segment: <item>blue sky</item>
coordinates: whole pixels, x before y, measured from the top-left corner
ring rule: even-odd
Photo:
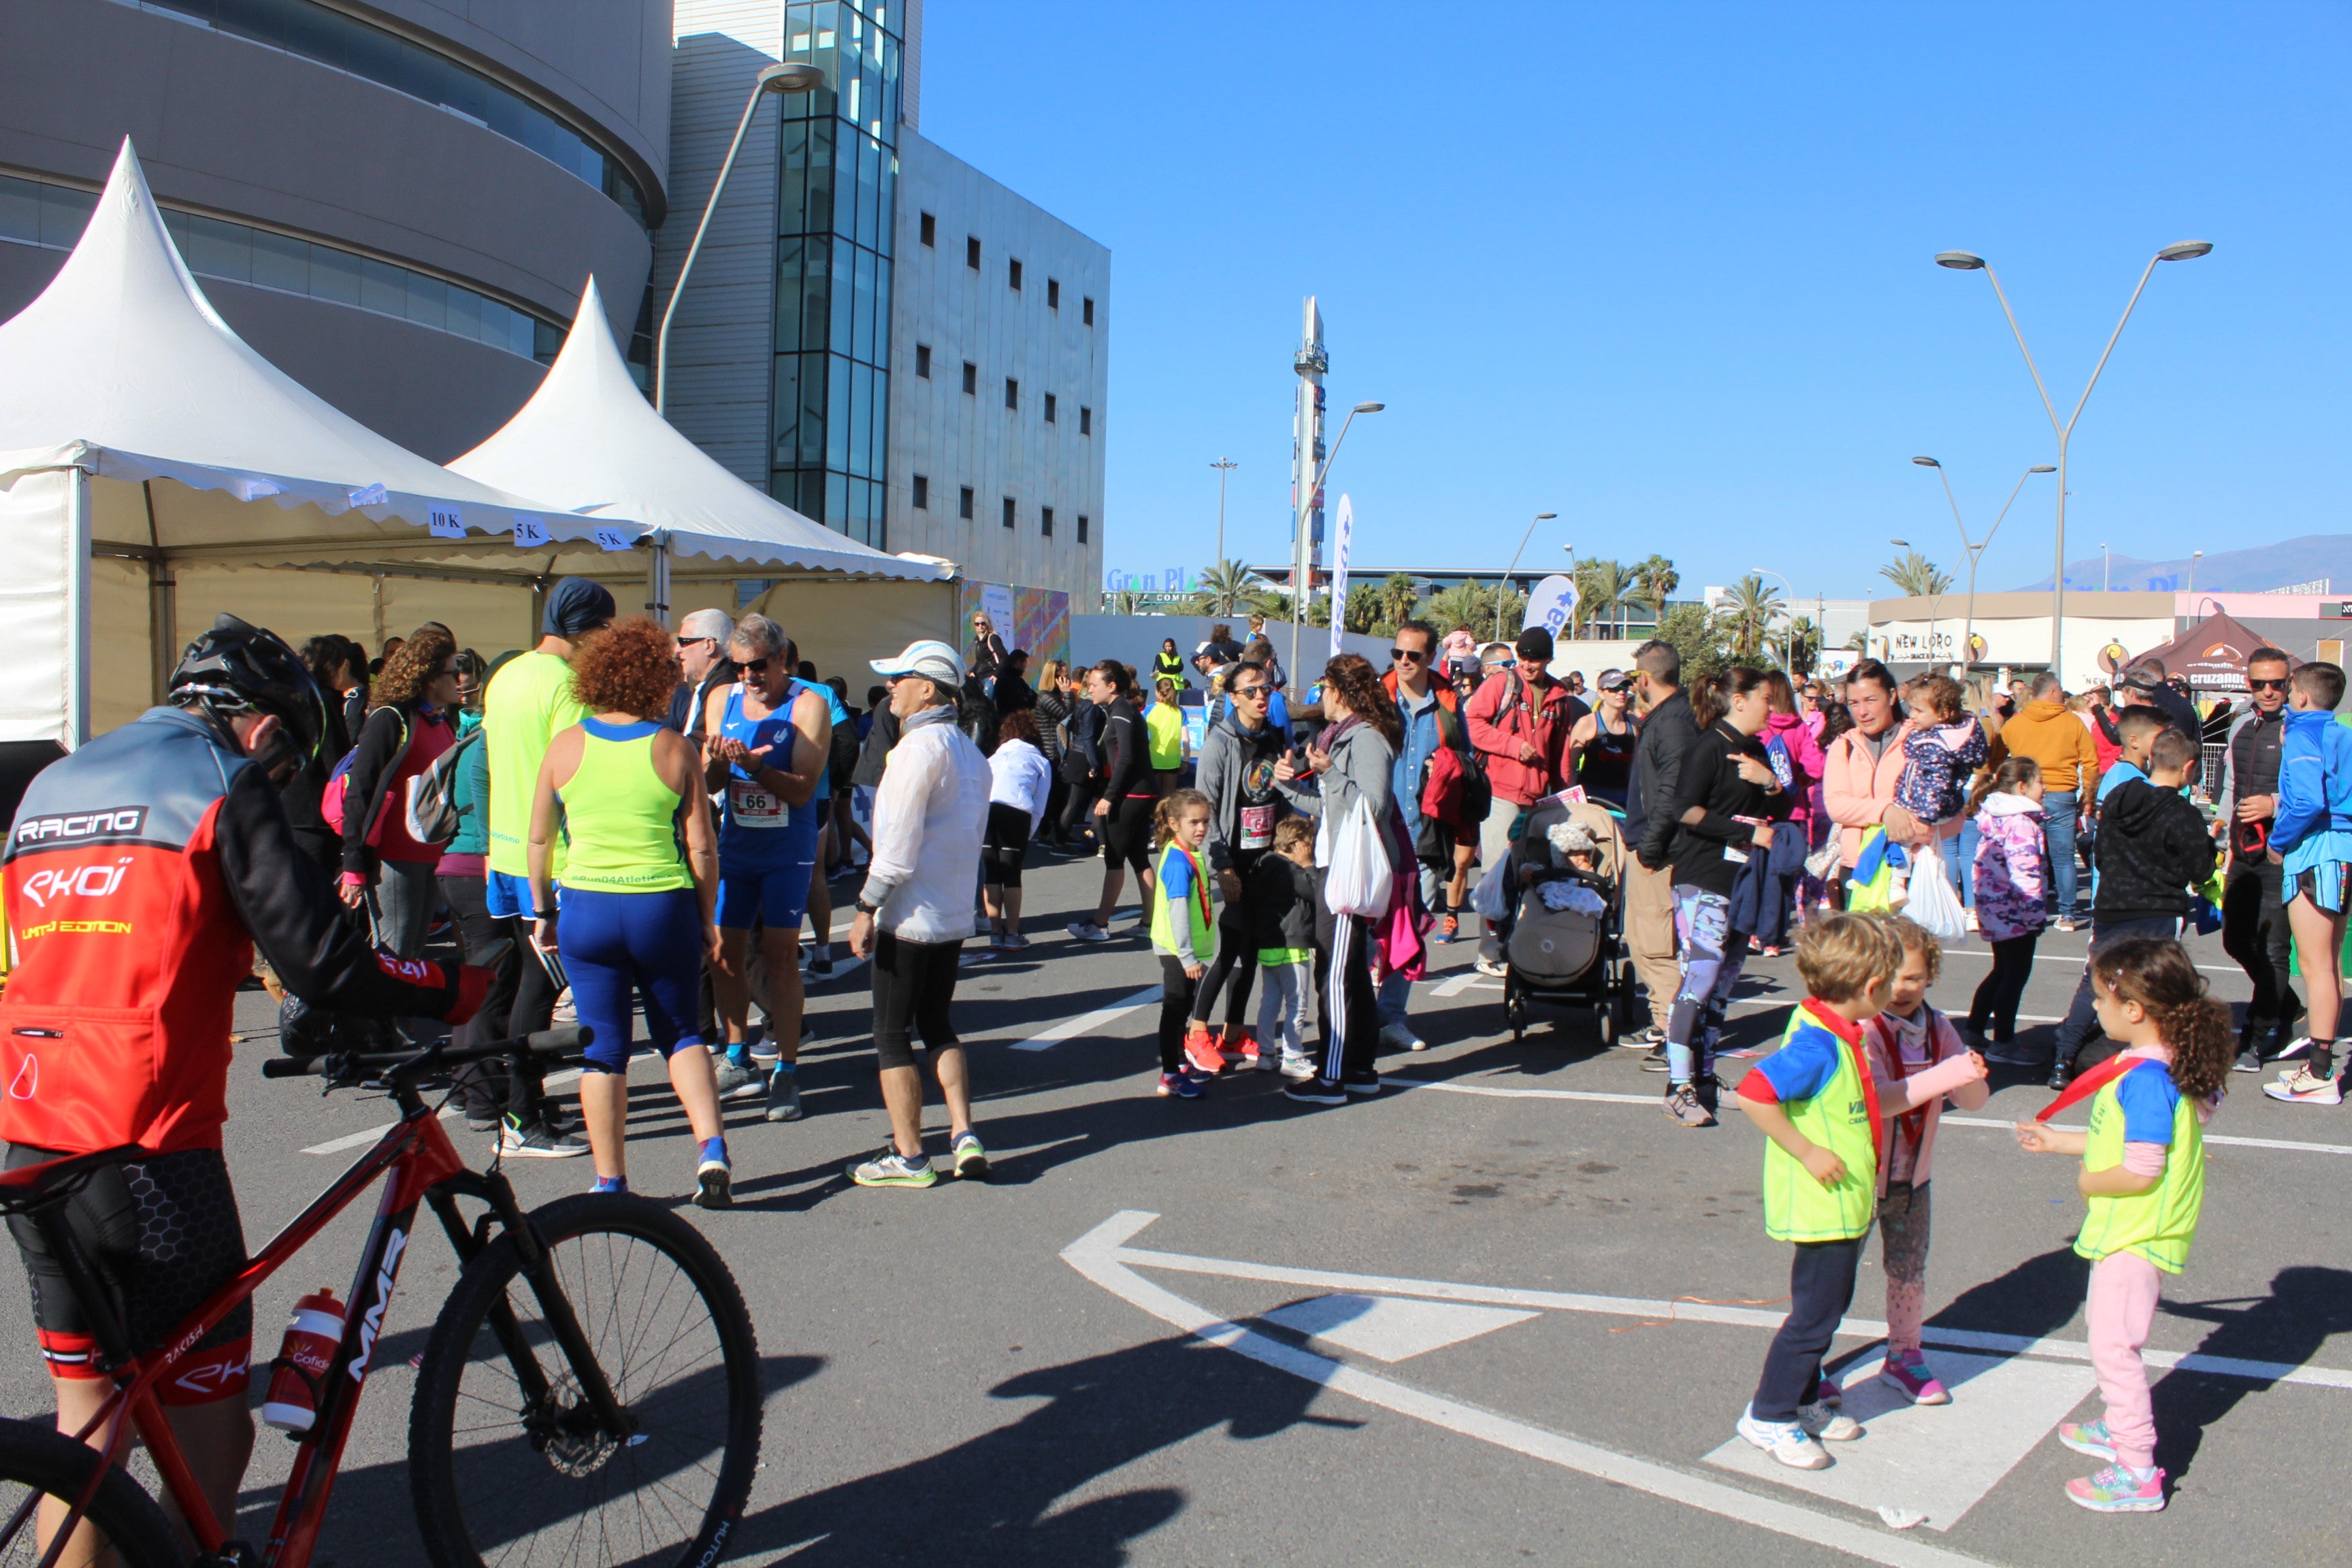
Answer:
[[[2158,268],[2075,431],[2068,556],[2095,555],[2097,540],[2146,559],[2347,531],[2347,301],[2352,8],[2338,5],[1845,6],[1306,4],[1223,7],[1100,0],[929,0],[921,112],[925,133],[1113,249],[1107,563],[1139,570],[1213,555],[1216,456],[1234,458],[1227,553],[1278,561],[1286,550],[1290,361],[1303,294],[1322,298],[1334,408],[1379,398],[1389,412],[1358,421],[1329,482],[1356,500],[1359,563],[1501,567],[1535,511],[1554,510],[1528,556],[1672,554],[1688,589],[1770,566],[1807,595],[1887,593],[1874,571],[1906,536],[1948,567],[1961,555],[1944,495],[1913,454],[1941,458],[1979,535],[2026,464],[2053,459],[2053,434],[1985,278],[1935,268],[1934,252],[1966,247],[1992,259],[2063,412],[2071,407],[2147,257],[2175,239],[2210,239],[2211,257]],[[2007,589],[2050,574],[2053,495],[2033,479],[1984,560],[1982,584]]]

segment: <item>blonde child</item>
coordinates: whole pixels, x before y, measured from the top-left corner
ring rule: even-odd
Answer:
[[[2228,1007],[2208,997],[2206,984],[2177,941],[2133,936],[2095,952],[2089,963],[2099,1025],[2124,1047],[2117,1056],[2082,1075],[2033,1121],[2017,1124],[2018,1142],[2029,1152],[2076,1155],[2083,1161],[2075,1185],[2089,1205],[2074,1250],[2093,1260],[2086,1307],[2090,1354],[2106,1405],[2102,1421],[2061,1424],[2056,1436],[2069,1448],[2109,1461],[2106,1468],[2066,1484],[2069,1500],[2097,1512],[2151,1512],[2165,1507],[2164,1473],[2154,1465],[2157,1436],[2143,1350],[2158,1302],[2161,1273],[2181,1273],[2199,1225],[2205,1176],[2201,1126],[2227,1083],[2234,1050]],[[2090,1102],[2086,1131],[2065,1131],[2045,1124],[2054,1113],[2086,1098]]]
[[[1903,736],[1905,764],[1896,784],[1895,802],[1925,826],[1956,822],[1961,816],[1969,778],[1985,762],[1989,745],[1981,724],[1964,711],[1962,687],[1949,677],[1931,676],[1917,679],[1913,688],[1910,722]]]
[[[1849,1442],[1864,1435],[1860,1425],[1820,1401],[1822,1359],[1853,1298],[1864,1239],[1875,1215],[1883,1124],[1863,1046],[1864,1025],[1885,1006],[1905,955],[1886,924],[1868,915],[1836,912],[1805,923],[1797,943],[1797,964],[1809,995],[1791,1014],[1780,1049],[1753,1067],[1738,1087],[1739,1107],[1769,1140],[1764,1151],[1762,1202],[1768,1236],[1793,1244],[1790,1311],[1769,1346],[1755,1395],[1737,1423],[1738,1435],[1791,1468],[1820,1470],[1832,1462],[1817,1439]]]
[[[1966,1047],[1949,1019],[1925,1001],[1940,971],[1940,948],[1935,938],[1907,918],[1889,917],[1885,922],[1903,951],[1885,1010],[1864,1025],[1864,1042],[1880,1113],[1885,1121],[1877,1203],[1885,1282],[1886,1349],[1881,1380],[1916,1405],[1949,1404],[1951,1394],[1929,1369],[1920,1346],[1931,1221],[1929,1176],[1943,1102],[1948,1093],[1963,1110],[1979,1110],[1989,1099],[1984,1058]],[[1834,1385],[1823,1385],[1822,1396],[1836,1404]]]
[[[1160,953],[1164,985],[1158,1037],[1161,1069],[1158,1094],[1193,1100],[1213,1075],[1194,1068],[1186,1059],[1184,1043],[1196,986],[1214,953],[1217,933],[1212,903],[1215,885],[1201,852],[1208,829],[1212,807],[1207,796],[1196,790],[1181,788],[1162,797],[1154,808],[1155,876],[1150,928],[1154,949]]]
[[[1979,788],[1973,801],[1979,834],[1972,869],[1978,929],[1990,945],[1992,964],[1973,995],[1967,1026],[1978,1038],[2002,1047],[2013,1040],[2017,1010],[2032,970],[2035,947],[2046,921],[2043,899],[2048,879],[2041,767],[2032,757],[2011,754]]]
[[[1312,994],[1316,896],[1313,866],[1315,820],[1294,815],[1276,824],[1271,854],[1262,857],[1250,874],[1248,906],[1263,987],[1257,1028],[1262,1066],[1273,1060],[1270,1048],[1278,1042],[1280,1071],[1293,1081],[1313,1079],[1318,1069],[1304,1043],[1307,997]]]

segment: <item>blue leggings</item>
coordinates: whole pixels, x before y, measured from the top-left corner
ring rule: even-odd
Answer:
[[[1673,888],[1683,978],[1670,1016],[1667,1044],[1670,1084],[1678,1085],[1714,1076],[1714,1059],[1727,1002],[1744,966],[1749,933],[1731,930],[1728,899],[1686,885]]]
[[[693,889],[648,893],[619,893],[567,888],[561,908],[558,941],[571,982],[579,1021],[593,1029],[594,1042],[587,1047],[587,1071],[625,1073],[633,1045],[632,991],[642,996],[651,1042],[667,1057],[682,1047],[703,1044],[698,1028],[699,977],[703,953],[698,900]]]

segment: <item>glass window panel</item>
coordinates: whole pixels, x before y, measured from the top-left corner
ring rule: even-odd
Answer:
[[[850,481],[846,474],[830,473],[825,476],[825,506],[820,519],[828,526],[845,532],[848,509],[848,488]]]
[[[830,318],[826,345],[833,352],[845,354],[851,351],[853,341],[852,319],[856,299],[855,276],[857,252],[845,243],[834,246],[834,274],[831,280]]]
[[[310,292],[315,297],[355,307],[362,303],[361,258],[349,253],[322,247],[313,247],[310,268]]]
[[[858,174],[859,200],[857,233],[860,243],[870,249],[879,247],[879,230],[883,216],[880,200],[880,165],[885,152],[871,136],[861,135],[856,138],[859,149]]]
[[[803,357],[795,353],[781,353],[776,358],[772,403],[777,426],[773,447],[773,461],[788,465],[797,461],[799,447],[799,422],[802,407],[800,372]]]
[[[43,185],[41,192],[40,241],[44,246],[69,247],[78,241],[97,202],[95,194],[56,185]]]
[[[872,422],[870,437],[872,456],[868,472],[877,482],[887,480],[888,474],[888,407],[889,376],[887,371],[877,370],[874,373]]]
[[[847,362],[837,355],[829,355],[826,369],[829,383],[825,405],[826,423],[824,461],[827,468],[845,470],[848,465],[852,385]]]
[[[851,366],[852,399],[849,431],[850,441],[848,468],[854,475],[870,476],[872,457],[871,434],[874,372],[864,363]]]
[[[895,217],[895,194],[898,170],[897,153],[886,151],[882,163],[880,184],[878,190],[879,216],[877,248],[886,258],[894,254]]]
[[[878,366],[887,366],[890,363],[892,268],[885,263],[877,265],[875,293],[874,363]]]
[[[875,301],[877,283],[877,258],[872,252],[859,248],[855,254],[855,297],[853,303],[850,352],[855,358],[870,364],[877,359],[875,326]]]
[[[780,186],[778,213],[779,233],[795,234],[806,231],[805,206],[809,184],[808,174],[809,121],[790,120],[783,124],[780,141]]]
[[[822,521],[824,515],[824,495],[826,477],[820,468],[803,470],[800,479],[800,492],[796,508],[803,516]]]
[[[184,213],[166,210],[162,216],[168,235],[184,262],[188,248],[190,216]],[[47,216],[49,209],[47,196],[45,192],[45,235],[48,232],[46,226]]]
[[[307,241],[254,229],[251,235],[251,281],[257,285],[306,295],[310,290],[310,254],[312,247]]]
[[[819,350],[827,346],[831,310],[830,302],[832,287],[829,262],[832,247],[830,242],[820,237],[808,240],[804,248],[802,301],[803,319],[800,345],[803,350]]]
[[[803,227],[805,233],[829,233],[833,231],[835,177],[833,161],[835,154],[834,122],[824,120],[809,121],[808,192]]]
[[[826,393],[828,357],[822,353],[803,353],[801,357],[801,405],[799,416],[800,437],[798,461],[805,467],[822,467],[824,459]]]
[[[778,270],[774,315],[776,339],[773,348],[780,353],[794,353],[801,345],[803,242],[798,237],[781,239],[778,245]]]
[[[408,278],[407,320],[437,328],[446,328],[447,286],[440,280],[412,273]]]
[[[192,216],[189,226],[189,245],[185,258],[192,271],[207,276],[240,281],[251,281],[252,230],[247,226],[201,216]]]
[[[41,187],[37,183],[0,176],[0,238],[38,245],[42,237],[42,203]]]
[[[470,290],[451,286],[446,291],[446,330],[456,335],[477,340],[480,340],[483,308],[490,302]],[[257,274],[258,270],[258,250],[257,250]]]
[[[360,260],[361,284],[360,304],[362,308],[403,318],[406,317],[407,280],[406,269],[362,257]]]
[[[541,364],[551,364],[562,347],[565,335],[564,331],[553,324],[532,318],[526,318],[530,321],[533,340],[531,353]]]

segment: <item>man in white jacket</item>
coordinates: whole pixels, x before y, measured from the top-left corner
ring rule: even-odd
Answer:
[[[922,1087],[911,1044],[918,1030],[929,1050],[949,1114],[956,1174],[971,1179],[988,1175],[988,1158],[971,1126],[965,1057],[952,1027],[950,1011],[961,944],[975,930],[972,899],[991,791],[990,764],[955,721],[965,665],[953,648],[940,640],[914,642],[898,658],[872,660],[873,668],[889,680],[889,708],[901,725],[876,794],[869,875],[857,899],[849,941],[853,955],[872,958],[873,1035],[893,1142],[848,1172],[860,1186],[928,1187],[937,1180],[921,1142]]]

